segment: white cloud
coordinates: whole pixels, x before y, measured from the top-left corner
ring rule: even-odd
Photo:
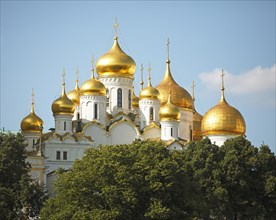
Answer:
[[[224,70],[225,76],[225,87],[227,91],[233,94],[244,95],[260,93],[272,92],[275,97],[275,83],[276,67],[276,63],[269,68],[265,68],[258,66],[248,71],[241,74],[236,74],[230,73],[226,70]],[[205,84],[208,89],[216,90],[221,87],[221,69],[217,68],[212,71],[200,73],[199,76],[200,80]]]

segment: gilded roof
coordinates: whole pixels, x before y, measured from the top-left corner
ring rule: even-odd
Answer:
[[[171,94],[169,94],[167,102],[162,108],[161,106],[159,113],[160,121],[179,121],[180,119],[180,111],[178,107],[171,103]]]
[[[69,92],[68,95],[67,95],[70,100],[73,101],[73,102],[77,107],[80,103],[80,90],[78,85],[78,81],[77,79],[75,89]]]
[[[96,69],[99,76],[100,77],[120,77],[133,78],[136,68],[136,64],[134,60],[122,50],[118,42],[118,36],[114,37],[114,43],[111,49],[105,54],[99,58],[96,64]]]
[[[44,124],[41,118],[36,115],[34,109],[34,104],[32,101],[32,105],[30,114],[24,118],[23,119],[21,122],[21,128],[22,132],[27,132],[40,133],[40,126]]]
[[[202,120],[201,127],[202,134],[203,136],[210,135],[216,135],[231,134],[244,135],[246,131],[246,126],[245,121],[243,117],[239,111],[235,108],[229,105],[226,101],[224,97],[224,93],[222,93],[222,96],[220,102],[209,110],[207,112],[204,116]]]
[[[162,106],[166,104],[168,99],[169,90],[171,90],[171,103],[182,109],[186,109],[192,111],[194,111],[194,106],[192,98],[190,94],[183,88],[176,83],[172,76],[170,69],[170,62],[169,58],[166,62],[167,64],[166,71],[163,79],[158,86],[156,86],[159,92],[160,93],[159,98],[161,102],[161,106]]]

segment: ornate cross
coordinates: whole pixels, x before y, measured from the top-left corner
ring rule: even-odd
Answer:
[[[114,29],[115,31],[115,37],[119,36],[118,35],[118,25],[119,27],[117,20],[117,16],[115,19]]]
[[[170,42],[168,37],[167,42],[167,57],[169,60],[169,50]]]

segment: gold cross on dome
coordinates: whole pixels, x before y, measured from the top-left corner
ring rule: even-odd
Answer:
[[[34,88],[32,88],[32,103],[34,103],[34,97],[35,95]]]
[[[170,41],[168,37],[167,42],[167,57],[169,60],[169,51]]]
[[[119,36],[118,35],[118,25],[119,27],[117,20],[117,16],[115,19],[114,29],[115,31],[115,37]]]
[[[150,86],[151,82],[151,77],[150,73],[151,71],[151,67],[149,63],[148,70],[148,81]]]
[[[79,73],[78,67],[77,65],[76,72],[76,81],[78,81],[78,77]]]
[[[92,76],[94,79],[94,63],[95,59],[94,61],[94,56],[92,53],[91,62],[92,70],[91,68],[92,72]]]
[[[193,80],[192,82],[192,99],[195,100],[194,95],[195,84]]]
[[[62,79],[63,84],[65,84],[65,77],[66,73],[65,68],[63,68]]]
[[[222,90],[224,90],[224,79],[225,73],[224,75],[224,70],[222,69],[221,77],[222,79]]]

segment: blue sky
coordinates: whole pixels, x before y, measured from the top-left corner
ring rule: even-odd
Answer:
[[[54,126],[54,120],[51,109],[51,104],[61,93],[62,69],[66,68],[66,88],[68,92],[74,88],[76,65],[79,69],[79,77],[80,85],[91,77],[91,57],[93,53],[96,60],[110,49],[113,43],[115,17],[118,18],[119,27],[118,32],[120,44],[123,50],[133,58],[137,65],[135,84],[135,92],[139,95],[140,68],[141,62],[146,66],[151,63],[152,85],[158,85],[165,73],[166,50],[166,43],[168,36],[171,42],[170,47],[171,69],[174,79],[191,94],[192,81],[195,80],[195,105],[198,112],[203,115],[220,100],[220,72],[223,67],[225,72],[226,101],[241,112],[247,123],[247,137],[256,146],[260,146],[263,142],[267,144],[275,151],[275,9],[275,1],[152,1],[148,2],[106,1],[1,1],[1,115],[0,126],[8,130],[19,130],[21,121],[30,111],[32,87],[35,89],[35,111],[43,120],[45,124],[45,131]]]

